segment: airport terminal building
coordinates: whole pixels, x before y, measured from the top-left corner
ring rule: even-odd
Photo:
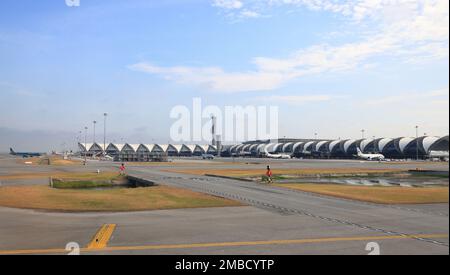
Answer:
[[[354,158],[357,153],[358,148],[364,153],[376,153],[383,154],[386,158],[397,159],[414,159],[418,156],[422,159],[445,156],[448,157],[449,147],[449,136],[439,137],[423,136],[425,137],[413,138],[404,137],[394,138],[364,139],[328,140],[302,139],[303,140],[289,139],[285,139],[274,142],[267,141],[263,142],[260,141],[248,142],[232,146],[228,148],[226,153],[230,156],[252,156],[257,157],[267,152],[275,154],[288,154],[298,158],[334,158],[343,159]]]
[[[298,158],[345,159],[355,158],[358,148],[364,153],[377,153],[382,154],[389,159],[438,159],[448,160],[449,152],[449,136],[442,137],[426,136],[415,138],[405,137],[393,138],[330,140],[302,139],[280,139],[275,142],[269,141],[254,141],[233,145],[220,146],[210,145],[166,144],[118,144],[112,143],[105,146],[97,143],[85,144],[80,142],[79,147],[81,155],[91,156],[99,156],[106,153],[117,161],[150,161],[166,157],[184,157],[201,156],[206,154],[225,157],[264,157],[266,152],[274,154],[288,154]]]
[[[127,144],[129,143],[121,144],[111,143],[104,148],[104,145],[97,143],[83,144],[85,143],[79,143],[80,154],[83,156],[93,157],[105,154],[112,157],[115,161],[138,162],[145,162],[159,160],[164,160],[165,157],[184,157],[201,156],[207,154],[216,156],[218,153],[216,146],[208,145],[189,145],[183,144],[179,145],[169,144]]]

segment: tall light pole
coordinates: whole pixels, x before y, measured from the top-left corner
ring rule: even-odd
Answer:
[[[95,145],[96,141],[96,127],[97,121],[93,121],[93,142]]]
[[[106,154],[106,122],[108,114],[106,113],[104,113],[104,144],[103,142],[104,147],[103,148],[105,156]]]
[[[318,137],[318,133],[313,134],[315,135],[315,139],[316,141]]]
[[[78,131],[77,134],[77,143],[76,147],[77,146],[76,148],[79,148],[81,143],[82,143],[82,131]]]
[[[372,137],[373,149],[373,151],[374,153],[378,151],[376,148],[377,147],[378,147],[376,143],[375,144],[376,137],[374,134]]]
[[[416,128],[416,159],[418,162],[419,158],[419,126],[414,127]]]
[[[212,142],[212,146],[216,146],[217,145],[216,142],[217,142],[216,139],[216,126],[217,118],[215,116],[211,116],[212,128],[211,126]]]
[[[365,129],[363,129],[361,130],[362,134],[362,139],[366,138],[365,137]]]
[[[86,166],[87,158],[87,133],[88,127],[85,127],[85,147],[84,145],[85,149],[85,164]]]
[[[78,147],[81,142],[82,136],[82,131],[78,131],[77,136],[77,143],[78,143],[77,145]]]

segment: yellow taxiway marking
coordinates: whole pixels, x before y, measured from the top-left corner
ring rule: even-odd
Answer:
[[[312,239],[286,240],[259,241],[237,242],[206,243],[190,244],[155,245],[141,246],[102,247],[81,249],[81,252],[102,252],[125,251],[161,250],[168,249],[179,249],[200,248],[223,247],[255,246],[262,245],[280,245],[303,244],[325,243],[338,242],[365,241],[399,240],[404,240],[416,238],[441,239],[448,238],[449,234],[435,234],[431,235],[388,236],[373,236],[351,237],[322,238]],[[0,251],[0,255],[38,254],[54,254],[67,253],[67,251],[63,249],[42,249],[40,250],[22,250]]]
[[[106,247],[116,227],[116,224],[104,224],[95,235],[93,239],[89,244],[87,248],[88,249],[102,249]]]

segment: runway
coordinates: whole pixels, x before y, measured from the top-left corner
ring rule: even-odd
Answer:
[[[449,225],[448,204],[424,205],[406,205],[398,206],[373,204],[322,196],[235,180],[197,176],[162,171],[169,166],[128,166],[128,172],[132,175],[142,177],[160,183],[238,200],[248,205],[243,207],[168,210],[130,213],[97,213],[85,214],[49,213],[27,210],[0,208],[0,254],[67,254],[66,243],[75,242],[79,244],[82,254],[176,254],[180,255],[217,254],[244,255],[248,254],[267,255],[290,254],[350,254],[365,255],[369,253],[365,248],[370,241],[378,243],[382,254],[449,254],[448,241]],[[262,164],[253,165],[253,169],[263,169],[268,162],[274,167],[284,168],[361,166],[379,167],[379,163],[363,163],[355,161],[258,161]],[[86,249],[104,225],[114,225],[114,229],[102,250]],[[240,160],[235,163],[204,163],[197,161],[177,165],[181,169],[197,166],[202,163],[202,168],[209,167],[216,169],[242,167],[246,160]],[[91,171],[95,169],[114,169],[114,165],[106,163],[93,163],[86,167],[63,167],[69,171]],[[0,160],[0,173],[6,173],[10,169],[27,171],[28,167],[9,163],[6,169]],[[449,170],[446,164],[426,164],[437,170]],[[389,164],[380,165],[396,165],[414,170],[414,164]],[[45,166],[44,170],[60,169]],[[33,167],[34,171],[39,171],[42,167]]]

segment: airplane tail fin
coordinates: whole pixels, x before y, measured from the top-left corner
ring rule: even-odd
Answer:
[[[10,148],[10,153],[11,155],[15,155],[16,154],[12,148]]]
[[[358,146],[357,150],[357,154],[358,156],[362,155],[362,152],[360,148]]]

